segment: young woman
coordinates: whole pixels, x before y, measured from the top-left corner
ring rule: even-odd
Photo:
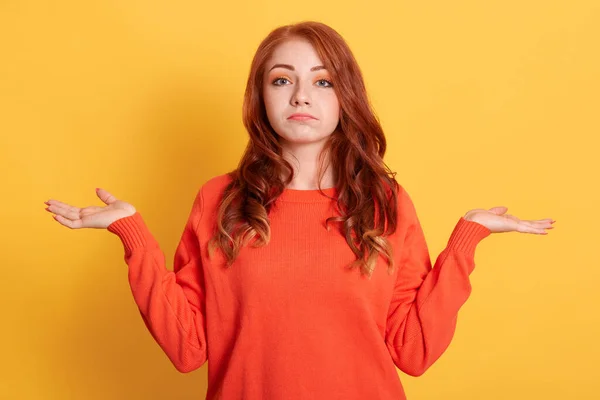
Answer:
[[[107,206],[78,208],[52,199],[46,203],[58,222],[69,228],[106,228],[120,238],[124,246],[130,286],[146,326],[179,372],[193,371],[208,361],[207,399],[283,400],[300,399],[404,399],[405,395],[395,367],[412,376],[422,375],[442,354],[452,341],[459,309],[468,298],[476,244],[492,233],[513,231],[545,235],[553,220],[524,221],[507,214],[505,207],[471,210],[459,219],[433,268],[425,239],[412,199],[382,161],[387,145],[381,126],[370,109],[361,72],[347,44],[337,32],[322,23],[305,22],[275,29],[261,43],[252,62],[243,109],[243,121],[251,138],[236,171],[209,179],[198,191],[174,258],[173,272],[166,268],[162,251],[135,207],[98,188],[97,195]]]

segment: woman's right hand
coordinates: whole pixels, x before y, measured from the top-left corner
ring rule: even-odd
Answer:
[[[134,206],[126,202],[117,199],[104,189],[97,189],[96,194],[107,206],[103,207],[95,206],[80,208],[52,199],[44,203],[48,205],[46,210],[55,214],[54,218],[61,224],[71,229],[88,228],[104,229],[117,220],[135,214],[136,210]]]

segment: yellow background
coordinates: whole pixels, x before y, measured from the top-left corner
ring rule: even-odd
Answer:
[[[242,98],[251,58],[260,41],[275,26],[307,19],[321,20],[338,30],[350,44],[365,75],[370,96],[389,140],[386,161],[413,197],[435,262],[458,218],[470,209],[506,205],[512,214],[524,219],[555,218],[557,227],[546,236],[515,233],[493,234],[477,247],[472,296],[461,311],[456,335],[448,351],[419,379],[399,373],[410,399],[599,399],[600,343],[598,217],[600,50],[600,2],[586,1],[330,1],[280,2],[98,1],[3,1],[0,5],[0,82],[1,260],[0,399],[202,399],[205,393],[207,365],[189,374],[178,373],[145,329],[128,287],[122,246],[116,236],[101,230],[70,230],[54,221],[42,202],[52,197],[78,206],[101,205],[93,190],[100,186],[138,207],[163,248],[169,267],[196,191],[205,180],[234,168],[248,139],[241,122]]]

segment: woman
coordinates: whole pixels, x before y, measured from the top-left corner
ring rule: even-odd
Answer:
[[[199,189],[175,254],[173,272],[166,268],[162,251],[135,207],[99,188],[97,195],[107,206],[78,208],[52,199],[46,203],[58,222],[69,228],[106,228],[122,240],[133,295],[149,331],[178,370],[187,373],[209,361],[207,399],[401,399],[406,398],[395,367],[412,376],[422,375],[443,353],[453,338],[459,309],[471,293],[469,275],[474,268],[474,254],[477,243],[492,233],[513,231],[540,234],[551,228],[552,220],[522,221],[506,213],[506,207],[470,210],[460,218],[434,268],[412,200],[383,163],[386,143],[382,128],[370,108],[361,72],[347,44],[335,30],[314,21],[276,28],[260,45],[253,60],[245,94],[243,120],[251,139],[236,171],[210,179]]]

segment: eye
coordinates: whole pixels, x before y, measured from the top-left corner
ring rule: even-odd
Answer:
[[[272,81],[272,84],[275,84],[277,86],[281,86],[286,83],[281,83],[281,81],[290,81],[287,78],[283,77],[279,77]]]
[[[333,87],[333,83],[328,80],[324,79],[321,79],[317,81],[317,83],[322,82],[326,84],[324,85],[319,85],[317,86],[326,87]]]

